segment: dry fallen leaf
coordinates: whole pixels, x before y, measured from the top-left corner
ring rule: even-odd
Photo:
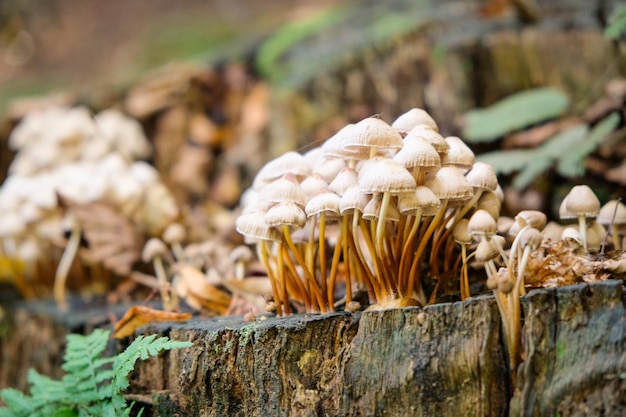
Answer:
[[[143,245],[143,239],[137,231],[133,223],[113,208],[102,202],[97,202],[81,205],[65,200],[64,202],[74,215],[82,230],[84,238],[88,243],[88,248],[81,249],[81,254],[90,262],[102,265],[116,274],[122,276],[130,275],[132,264],[140,258],[140,252]]]
[[[179,296],[185,299],[186,302],[195,309],[207,313],[213,313],[224,314],[227,310],[231,301],[231,297],[228,293],[216,286],[208,282],[204,273],[191,265],[183,265],[177,271],[178,277],[175,281],[175,288]]]
[[[120,339],[132,335],[136,330],[143,326],[152,322],[160,322],[173,321],[182,322],[186,321],[193,316],[189,313],[182,313],[168,312],[143,306],[131,306],[124,315],[115,325],[113,331],[113,337]]]

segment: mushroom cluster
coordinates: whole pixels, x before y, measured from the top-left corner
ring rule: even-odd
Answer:
[[[81,239],[80,225],[62,203],[63,199],[79,205],[95,202],[104,202],[138,225],[149,235],[158,235],[178,214],[178,208],[169,189],[161,182],[158,172],[149,164],[139,159],[149,157],[151,148],[138,123],[115,110],[105,110],[92,117],[87,108],[70,108],[53,108],[27,115],[11,133],[8,145],[17,153],[9,169],[9,176],[0,190],[0,232],[3,254],[6,258],[24,261],[32,265],[42,258],[54,259],[53,243],[63,241],[64,231],[70,229],[70,235],[57,269],[54,291],[57,301],[64,306],[64,283]],[[23,285],[25,291],[29,285]]]
[[[339,281],[345,282],[345,305],[347,310],[359,309],[354,296],[360,289],[367,293],[370,308],[387,308],[426,304],[428,300],[421,270],[428,269],[430,278],[438,284],[431,292],[431,298],[435,297],[440,283],[459,275],[460,259],[466,257],[465,249],[458,253],[453,230],[477,210],[487,212],[494,225],[500,213],[501,195],[495,173],[489,165],[475,161],[473,152],[459,137],[442,137],[433,119],[423,109],[413,109],[399,117],[390,125],[377,117],[371,117],[343,128],[319,147],[304,154],[288,152],[266,164],[257,174],[250,189],[242,195],[242,212],[236,223],[237,230],[244,235],[248,243],[256,243],[258,253],[272,282],[273,296],[278,314],[290,314],[292,301],[308,312],[334,311]],[[463,282],[462,298],[470,296],[468,282]]]

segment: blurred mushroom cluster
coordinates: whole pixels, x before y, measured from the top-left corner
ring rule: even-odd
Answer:
[[[0,233],[3,255],[16,268],[26,268],[26,273],[16,273],[20,287],[27,295],[37,291],[37,268],[39,261],[57,263],[54,287],[55,296],[60,305],[65,305],[64,284],[82,238],[88,240],[91,258],[97,262],[108,258],[111,270],[122,275],[129,273],[137,255],[125,245],[99,245],[98,238],[113,241],[124,236],[111,229],[100,228],[100,233],[82,233],[81,227],[88,220],[106,222],[94,205],[104,205],[134,225],[133,229],[143,235],[159,235],[180,213],[171,191],[163,184],[155,168],[142,160],[150,156],[151,147],[138,123],[115,110],[105,110],[93,116],[85,107],[53,108],[28,114],[11,133],[9,144],[16,154],[9,168],[9,175],[0,190]],[[62,256],[56,248],[65,248]],[[81,210],[88,206],[95,210]]]

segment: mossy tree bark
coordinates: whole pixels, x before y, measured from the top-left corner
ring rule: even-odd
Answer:
[[[151,325],[141,329],[141,333],[157,332],[175,339],[193,341],[194,347],[173,351],[139,364],[133,376],[129,397],[148,409],[144,415],[165,416],[403,416],[407,415],[528,416],[620,416],[626,413],[626,314],[623,282],[618,280],[546,290],[535,290],[525,297],[524,360],[518,371],[518,378],[512,390],[500,327],[500,318],[493,297],[477,297],[461,302],[400,310],[272,318],[246,323],[239,317],[195,318],[186,323]],[[77,312],[61,315],[47,307],[35,307],[31,304],[18,307],[13,315],[12,331],[1,338],[3,385],[15,385],[31,366],[58,376],[63,332],[89,330],[91,323],[106,317],[106,309],[85,317],[85,324],[80,327]],[[127,344],[128,340],[112,345],[119,350]],[[40,338],[33,337],[33,323]]]

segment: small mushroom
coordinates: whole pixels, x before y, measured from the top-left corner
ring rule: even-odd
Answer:
[[[64,251],[56,270],[53,291],[54,297],[57,304],[61,310],[67,310],[68,306],[65,296],[65,285],[70,269],[79,247],[82,233],[80,226],[77,220],[71,217],[71,232]]]
[[[579,223],[579,231],[581,236],[582,244],[585,250],[587,250],[586,229],[586,218],[589,217],[595,218],[598,214],[600,209],[600,203],[597,197],[590,187],[583,185],[577,185],[572,188],[565,198],[565,218],[574,217],[578,219]]]
[[[174,308],[168,289],[169,285],[168,280],[163,261],[163,258],[171,255],[165,243],[161,240],[153,237],[146,242],[142,251],[141,258],[143,262],[148,263],[152,262],[159,285],[159,290],[164,308],[165,310],[170,311]]]
[[[176,261],[181,262],[186,259],[185,252],[182,246],[182,243],[185,239],[187,234],[184,226],[178,222],[174,222],[167,226],[162,235],[162,238],[165,243],[169,244],[176,259]]]
[[[253,254],[249,247],[245,245],[241,245],[234,248],[230,253],[228,257],[229,263],[234,266],[234,278],[237,280],[242,280],[245,276],[245,268],[247,264],[253,259]]]
[[[621,250],[621,240],[620,231],[626,223],[626,206],[619,200],[610,200],[600,208],[596,221],[607,227],[610,227],[610,234],[615,250]]]

